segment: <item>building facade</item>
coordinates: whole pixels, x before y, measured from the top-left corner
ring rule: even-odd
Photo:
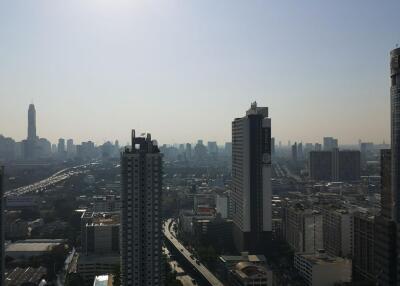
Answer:
[[[373,282],[375,279],[374,255],[375,239],[374,217],[367,214],[357,213],[353,215],[353,242],[353,275],[355,280],[362,281],[368,281]]]
[[[361,172],[361,165],[360,151],[352,150],[341,150],[334,148],[329,151],[313,151],[309,153],[309,175],[311,179],[319,181],[356,181],[360,180]]]
[[[272,224],[272,206],[271,199],[272,195],[271,178],[271,120],[268,116],[268,107],[257,107],[257,103],[253,103],[244,117],[235,119],[232,123],[232,182],[232,213],[234,224],[234,239],[236,247],[239,251],[261,252],[267,245],[267,239],[271,236]]]
[[[0,166],[0,285],[4,285],[5,264],[5,254],[4,256],[5,251],[4,246],[5,248],[4,241],[4,210],[5,212],[4,203],[4,186],[3,182],[4,178],[4,168]]]
[[[161,246],[162,242],[161,207],[162,177],[162,157],[156,143],[151,140],[150,133],[145,137],[135,137],[135,131],[132,131],[132,146],[125,149],[121,156],[122,186],[122,222],[121,243],[122,247],[121,266],[122,285],[127,286],[143,286],[147,285],[155,286],[164,285],[163,276],[162,251]]]
[[[305,209],[301,207],[291,206],[283,207],[283,225],[286,243],[287,242],[295,252],[309,253],[313,253],[323,248],[323,221],[322,214],[318,211],[310,209]]]

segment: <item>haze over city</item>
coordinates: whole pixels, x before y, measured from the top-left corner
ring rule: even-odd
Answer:
[[[102,1],[1,1],[0,6],[0,29],[2,61],[0,67],[0,134],[20,140],[25,139],[27,127],[26,116],[28,103],[34,102],[37,110],[37,133],[55,143],[60,137],[73,138],[76,142],[92,140],[99,144],[117,139],[124,144],[130,140],[127,131],[134,127],[140,131],[156,134],[159,141],[165,143],[194,142],[198,139],[215,140],[221,144],[231,140],[231,121],[242,114],[252,100],[263,106],[269,106],[273,136],[287,145],[287,141],[319,142],[328,134],[336,137],[344,144],[358,141],[389,142],[389,52],[400,39],[398,28],[398,13],[400,6],[399,1],[301,1],[244,1]]]

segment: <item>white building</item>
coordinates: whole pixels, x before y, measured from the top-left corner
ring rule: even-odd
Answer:
[[[302,277],[307,281],[307,285],[312,286],[333,286],[337,283],[350,282],[352,281],[352,264],[351,260],[327,255],[322,251],[315,254],[306,254],[296,253],[294,259],[294,266],[299,272]]]

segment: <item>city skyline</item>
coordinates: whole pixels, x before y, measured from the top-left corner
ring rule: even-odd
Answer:
[[[122,143],[130,140],[125,134],[133,126],[141,132],[152,132],[164,143],[194,142],[198,139],[221,142],[230,141],[230,120],[240,115],[249,102],[256,101],[263,106],[269,106],[271,115],[277,120],[271,134],[285,144],[288,140],[298,138],[306,142],[319,142],[325,136],[335,136],[343,144],[354,143],[358,141],[389,142],[389,100],[385,95],[389,93],[388,52],[395,47],[398,36],[396,29],[396,13],[400,4],[396,1],[388,1],[383,5],[374,1],[359,1],[328,4],[315,1],[300,5],[293,2],[283,3],[229,3],[163,2],[146,3],[139,1],[71,1],[67,3],[40,1],[21,4],[17,1],[0,3],[0,34],[5,41],[2,51],[5,60],[0,69],[0,93],[4,103],[0,107],[0,129],[2,134],[20,140],[26,138],[26,106],[33,100],[37,109],[37,133],[55,142],[60,138],[74,138],[76,142],[92,140],[98,143],[118,138]],[[153,111],[151,118],[145,118],[148,110]]]

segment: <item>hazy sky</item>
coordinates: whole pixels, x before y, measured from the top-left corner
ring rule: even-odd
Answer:
[[[5,0],[0,2],[0,133],[20,140],[26,137],[28,104],[32,101],[36,104],[38,135],[54,141],[59,137],[73,138],[78,142],[91,139],[98,143],[119,138],[122,143],[127,142],[132,128],[149,132],[162,143],[193,142],[198,139],[224,141],[231,140],[231,119],[244,115],[252,100],[269,107],[274,137],[286,144],[288,139],[310,142],[320,141],[324,135],[337,136],[342,143],[352,143],[360,139],[378,142],[389,141],[389,52],[400,40],[400,1],[354,0],[323,1],[319,0],[290,1],[182,0],[145,1],[141,0],[82,0],[78,1]]]

